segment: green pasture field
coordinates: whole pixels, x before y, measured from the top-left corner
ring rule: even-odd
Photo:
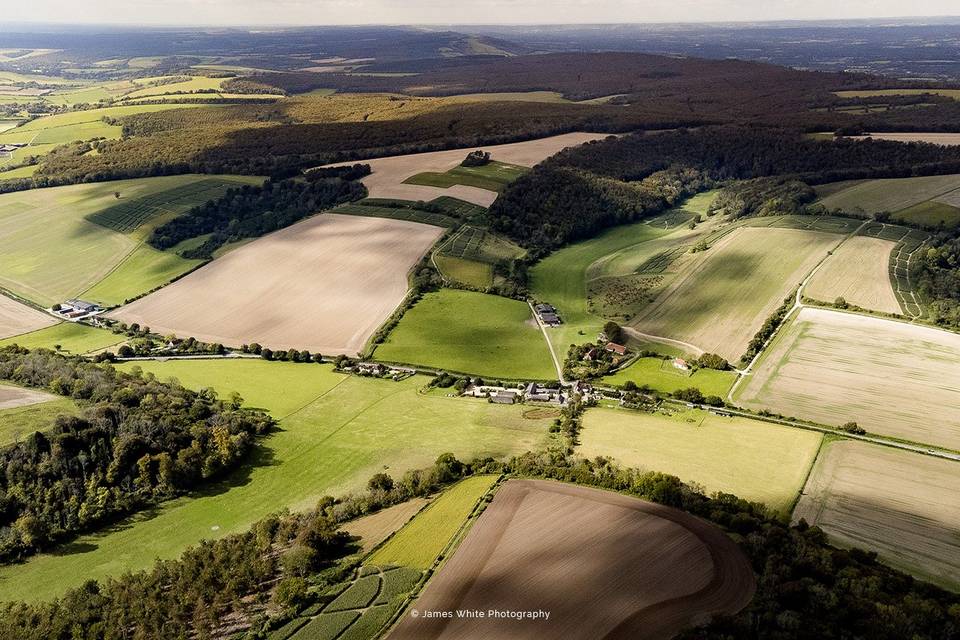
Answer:
[[[49,305],[83,294],[103,304],[112,305],[165,284],[172,278],[193,268],[197,263],[183,259],[172,252],[155,251],[142,244],[155,225],[223,193],[230,187],[260,182],[253,177],[184,175],[147,178],[39,189],[0,195],[0,241],[5,249],[0,255],[0,285],[21,296],[42,305]],[[130,219],[132,211],[141,223],[134,232],[121,233],[93,221],[99,221],[117,226]]]
[[[0,568],[0,601],[49,599],[85,581],[152,567],[155,558],[174,558],[201,540],[246,531],[254,521],[284,508],[298,510],[310,508],[324,495],[338,495],[361,489],[375,472],[385,472],[399,478],[407,469],[429,466],[442,453],[449,452],[466,461],[476,456],[508,456],[539,448],[546,440],[549,421],[523,418],[521,407],[494,405],[485,401],[422,395],[418,392],[427,379],[417,376],[400,382],[338,375],[328,365],[288,364],[289,370],[279,367],[278,381],[260,361],[244,359],[177,361],[175,370],[181,382],[199,381],[195,386],[213,386],[224,397],[237,390],[252,406],[263,406],[282,416],[279,429],[259,443],[247,464],[226,479],[188,497],[178,498],[96,534],[83,536],[53,553],[38,555],[23,563]],[[139,362],[142,369],[170,372],[169,363]]]
[[[482,219],[485,215],[487,211],[485,207],[450,196],[439,196],[429,203],[438,206],[447,213],[452,216],[468,221],[476,221]]]
[[[56,325],[28,333],[0,340],[0,347],[16,344],[22,347],[30,349],[43,348],[54,349],[60,344],[62,352],[75,355],[88,353],[110,347],[126,340],[125,336],[112,333],[110,331],[72,322],[63,322]]]
[[[493,284],[494,275],[492,266],[486,263],[460,258],[439,253],[434,256],[434,260],[442,275],[450,280],[480,289],[485,289]]]
[[[26,406],[4,409],[0,409],[0,447],[22,439],[36,431],[45,431],[51,427],[55,418],[60,415],[75,415],[79,412],[79,408],[71,398],[57,398],[49,401]]]
[[[699,410],[678,411],[672,415],[617,409],[589,409],[584,417],[578,453],[586,457],[609,456],[628,466],[677,475],[681,480],[701,484],[708,493],[719,491],[731,493],[745,499],[764,503],[772,510],[784,516],[788,515],[801,490],[819,449],[822,436],[814,432],[738,417],[726,417]]]
[[[29,165],[0,172],[0,181],[18,179],[29,178],[33,176],[37,169],[37,165]]]
[[[603,275],[608,267],[607,262],[620,256],[642,263],[647,255],[656,254],[659,243],[651,242],[666,235],[668,231],[654,228],[642,222],[613,228],[592,239],[576,243],[555,252],[537,263],[530,271],[530,287],[534,298],[554,305],[559,311],[564,324],[548,331],[555,349],[564,354],[570,344],[591,341],[602,327],[604,319],[592,313],[588,308],[587,285],[588,277]],[[629,265],[619,273],[632,273]]]
[[[436,499],[367,559],[367,563],[380,566],[403,566],[425,570],[429,569],[469,516],[479,501],[490,489],[499,477],[494,475],[483,475],[468,478],[447,489],[440,497]]]
[[[657,391],[668,393],[695,386],[706,396],[714,395],[725,398],[736,379],[738,374],[733,371],[722,371],[704,368],[693,372],[680,370],[673,366],[672,361],[658,358],[648,357],[639,359],[627,367],[603,379],[605,383],[619,386],[631,380],[639,386],[646,384]]]
[[[377,347],[374,355],[377,360],[414,364],[489,377],[501,377],[509,379],[555,379],[556,373],[547,346],[527,304],[521,301],[470,291],[444,289],[427,294],[407,311],[384,343]]]
[[[931,200],[904,209],[892,215],[893,220],[929,227],[933,227],[941,225],[949,227],[957,226],[960,222],[960,208],[939,201]]]
[[[164,94],[189,93],[200,91],[219,90],[226,78],[214,78],[203,76],[196,76],[184,81],[152,86],[147,86],[150,82],[164,79],[164,77],[137,79],[136,83],[145,87],[126,94],[123,98],[127,100],[156,96],[163,96]]]
[[[826,185],[817,191],[824,194],[818,202],[830,210],[840,210],[849,214],[864,216],[883,211],[892,213],[894,218],[907,222],[919,222],[931,215],[929,207],[911,211],[912,208],[960,189],[960,174],[943,175],[857,181],[839,184],[848,186],[839,189]],[[947,216],[951,225],[960,222],[960,209],[951,214],[940,207],[937,216]],[[920,220],[915,220],[912,215],[919,215]]]
[[[404,183],[442,188],[448,188],[455,185],[471,186],[492,191],[500,191],[508,184],[527,172],[529,168],[511,164],[492,161],[485,165],[477,167],[466,167],[458,166],[443,173],[433,172],[426,172],[414,175],[403,181]]]

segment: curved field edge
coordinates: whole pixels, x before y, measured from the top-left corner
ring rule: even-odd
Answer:
[[[413,606],[419,612],[467,609],[550,610],[549,619],[508,621],[513,634],[535,633],[542,637],[583,634],[588,626],[595,638],[666,638],[685,626],[706,620],[714,613],[736,613],[750,602],[755,590],[754,574],[745,556],[730,538],[718,527],[679,511],[612,492],[551,481],[510,479],[503,485],[452,556],[428,584]],[[481,632],[493,638],[502,630],[494,619],[462,621],[404,615],[388,637],[392,640],[428,640]],[[613,597],[589,604],[581,598],[572,603],[569,594],[580,579],[601,579],[609,573],[618,578],[618,584],[578,591],[598,599],[611,588],[626,596],[632,586],[640,591],[639,606],[610,605]],[[668,575],[678,569],[670,559],[682,558],[698,567],[684,588],[668,586],[669,580],[652,580],[644,568],[634,567],[624,557],[626,549],[643,552],[632,559],[658,557],[648,569]],[[588,562],[572,567],[564,564],[568,554],[557,551],[550,543],[559,536],[572,544],[581,544],[584,535],[592,539]],[[589,515],[568,513],[571,507],[589,505],[596,511],[621,513],[618,523],[623,526],[629,513],[644,525],[632,532]],[[680,531],[684,549],[699,549],[691,556],[670,548]],[[656,530],[661,537],[659,544],[637,545],[638,540],[650,541]],[[590,537],[598,527],[611,536]],[[554,606],[558,588],[565,607]],[[564,565],[562,581],[556,573],[558,562]],[[562,504],[561,512],[550,508]]]

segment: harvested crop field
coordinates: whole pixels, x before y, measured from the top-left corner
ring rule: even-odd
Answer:
[[[683,341],[708,352],[717,353],[732,362],[738,361],[756,332],[783,300],[839,240],[838,234],[793,229],[741,227],[726,235],[707,250],[690,257],[679,274],[629,325],[642,333]]]
[[[510,480],[503,486],[456,551],[413,605],[419,615],[405,615],[389,636],[390,640],[484,638],[538,639],[543,638],[643,638],[649,640],[672,637],[678,630],[719,613],[736,613],[751,600],[755,587],[752,569],[744,555],[719,528],[675,509],[610,492],[548,481]],[[484,611],[547,611],[550,618],[540,619],[487,616],[483,618],[430,618],[425,613],[474,609]]]
[[[56,396],[41,391],[14,386],[10,385],[0,384],[0,410],[23,407],[45,402],[56,399]]]
[[[27,306],[8,297],[0,294],[0,339],[6,338],[30,332],[56,324],[57,320],[47,314]]]
[[[960,335],[932,328],[872,317],[808,307],[802,309],[781,331],[733,398],[744,407],[770,410],[831,425],[855,421],[868,432],[960,450]]]
[[[960,588],[960,463],[944,460],[862,442],[835,441],[824,447],[794,514],[795,522],[801,518],[824,529],[834,543],[877,551],[883,560],[914,575],[952,589]]]
[[[368,552],[402,527],[430,502],[425,498],[414,498],[407,501],[359,518],[348,523],[341,528],[350,535],[358,537],[363,552]]]
[[[271,348],[298,348],[326,354],[359,353],[368,339],[400,303],[408,290],[407,273],[442,233],[442,228],[398,220],[341,215],[325,213],[251,242],[161,290],[110,314],[126,322],[137,322],[163,334],[170,333],[233,346],[255,342]]]
[[[939,199],[960,188],[960,174],[942,175],[856,181],[852,181],[844,188],[835,191],[829,184],[825,186],[824,197],[818,202],[831,211],[839,209],[843,212],[867,216],[877,212],[897,212],[930,200]]]
[[[889,262],[891,253],[897,242],[862,236],[856,236],[847,240],[829,257],[804,289],[804,295],[814,299],[833,303],[840,296],[849,303],[867,309],[888,313],[902,313],[901,308],[891,283]]]
[[[443,173],[458,166],[473,148],[451,150],[372,159],[363,161],[371,166],[372,174],[361,180],[367,188],[371,198],[389,198],[416,201],[429,201],[441,196],[452,196],[474,204],[486,207],[491,205],[497,196],[496,192],[481,188],[459,184],[445,188],[404,183],[409,177],[426,172]],[[491,153],[492,160],[526,167],[530,167],[568,147],[578,145],[588,141],[605,138],[607,134],[600,134],[578,132],[522,142],[481,147]]]
[[[941,145],[960,145],[960,133],[930,132],[890,132],[888,133],[873,133],[868,136],[853,136],[854,139],[860,139],[871,138],[879,140],[884,140],[900,142],[923,142]]]
[[[588,458],[603,456],[612,458],[626,466],[673,474],[685,482],[700,484],[707,493],[722,491],[752,501],[765,503],[773,512],[789,514],[816,457],[821,441],[821,434],[741,417],[719,416],[707,411],[693,410],[667,415],[617,409],[590,409],[585,415],[577,453]]]

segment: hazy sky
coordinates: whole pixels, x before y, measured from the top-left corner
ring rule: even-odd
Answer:
[[[15,0],[4,0],[0,20],[8,21],[79,23],[188,24],[311,24],[445,24],[649,22],[749,21],[792,19],[836,19],[878,17],[959,15],[960,7],[955,0],[767,0]]]

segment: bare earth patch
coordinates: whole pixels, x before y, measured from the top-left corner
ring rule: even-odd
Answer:
[[[42,312],[27,306],[8,297],[0,294],[0,339],[7,338],[51,326],[57,323],[56,319]]]
[[[701,622],[718,613],[736,613],[751,600],[756,585],[748,561],[732,541],[717,527],[677,510],[611,492],[548,481],[510,480],[504,485],[456,551],[413,604],[418,616],[407,612],[389,636],[393,640],[492,638],[530,639],[553,638],[578,639],[669,638],[684,627]],[[456,610],[548,611],[549,619],[481,618],[456,618]],[[429,618],[428,612],[454,611],[453,619]]]
[[[427,504],[431,501],[425,498],[415,498],[405,502],[395,505],[347,523],[342,529],[352,536],[357,536],[361,538],[360,544],[364,553],[369,551],[401,528]]]
[[[403,184],[404,180],[416,174],[427,172],[444,172],[459,165],[469,151],[476,150],[472,147],[461,149],[387,157],[361,161],[371,166],[372,174],[361,180],[372,198],[387,198],[417,201],[429,201],[441,196],[450,196],[485,207],[491,206],[498,193],[475,187],[456,185],[448,188]],[[566,148],[594,140],[605,138],[606,134],[576,132],[546,138],[502,145],[482,146],[483,150],[490,152],[492,159],[501,162],[531,167]]]
[[[36,390],[7,385],[0,385],[0,410],[28,406],[45,402],[55,399],[56,396]]]
[[[804,294],[813,299],[830,302],[841,296],[849,303],[863,308],[888,313],[902,313],[890,280],[889,269],[890,253],[897,244],[891,241],[857,235],[844,242],[817,272],[805,288]]]
[[[707,352],[718,353],[733,363],[740,359],[755,333],[772,313],[840,238],[835,234],[803,230],[742,227],[733,231],[702,253],[684,256],[680,272],[630,323],[631,327],[644,334],[674,339],[689,343]]]
[[[767,409],[832,425],[855,421],[869,432],[960,450],[960,335],[932,328],[892,320],[806,307],[781,332],[750,376],[746,377],[735,399],[741,404],[752,409]]]
[[[930,457],[862,442],[840,441],[825,445],[794,514],[794,521],[804,518],[808,523],[822,527],[835,543],[874,550],[886,561],[899,568],[944,586],[956,589],[960,583],[960,463]]]
[[[439,227],[412,222],[326,213],[309,219],[245,245],[176,282],[109,315],[114,318],[147,326],[157,333],[177,335],[232,346],[256,342],[274,349],[298,348],[326,354],[358,353],[372,334],[401,302],[407,290],[407,273],[443,232]]]

